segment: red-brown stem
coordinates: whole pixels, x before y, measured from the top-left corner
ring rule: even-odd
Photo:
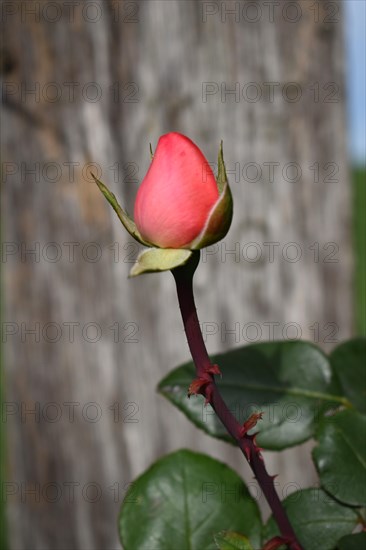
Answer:
[[[199,254],[195,252],[195,257],[186,265],[172,270],[176,283],[179,303],[187,339],[196,370],[197,377],[207,379],[208,383],[202,387],[202,393],[209,402],[228,432],[236,441],[249,464],[265,496],[280,530],[282,537],[288,541],[288,547],[292,550],[302,550],[275,489],[272,476],[267,473],[263,459],[251,436],[241,434],[242,427],[230,411],[223,399],[215,382],[213,375],[207,373],[207,369],[212,365],[202,336],[194,300],[193,287],[193,276],[199,260]]]

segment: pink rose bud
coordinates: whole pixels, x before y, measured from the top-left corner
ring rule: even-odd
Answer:
[[[225,236],[231,224],[233,208],[231,191],[228,184],[221,143],[218,159],[218,174],[216,179],[206,159],[196,145],[188,138],[178,133],[170,133],[161,137],[149,169],[138,191],[134,211],[135,220],[121,207],[113,193],[99,180],[93,175],[94,180],[130,235],[149,249],[141,252],[129,275],[134,276],[144,273],[171,270],[186,263],[195,255],[194,251],[219,241]]]
[[[183,248],[191,249],[200,248],[221,239],[228,231],[232,216],[232,203],[231,194],[226,181],[217,182],[210,166],[199,148],[188,138],[178,133],[168,133],[160,138],[150,167],[137,193],[134,211],[135,224],[143,239],[155,247],[176,249]]]

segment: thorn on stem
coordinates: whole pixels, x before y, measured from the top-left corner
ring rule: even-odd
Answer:
[[[253,412],[250,416],[244,423],[240,431],[240,437],[244,437],[250,429],[252,429],[255,425],[256,427],[257,422],[262,419],[264,413],[262,412],[258,412],[260,413]],[[255,436],[251,436],[255,444],[254,439],[257,434],[257,433],[253,435]]]
[[[204,368],[203,374],[198,378],[194,380],[190,385],[188,389],[188,398],[193,395],[201,394],[205,396],[205,406],[211,402],[213,391],[211,384],[213,381],[213,375],[221,375],[218,365],[214,364],[210,364]]]
[[[245,454],[248,461],[249,463],[250,461],[250,448],[246,446],[244,449]]]
[[[204,406],[210,403],[212,399],[213,389],[211,383],[213,381],[209,378],[196,378],[189,386],[187,395],[189,399],[191,395],[196,395],[201,394],[205,396],[205,401]]]
[[[220,375],[222,378],[222,374],[218,365],[216,364],[211,364],[206,370],[207,373],[214,375]]]
[[[193,380],[188,389],[188,397],[189,399],[191,395],[196,395],[201,394],[204,388],[210,381],[210,380],[203,378],[198,378],[194,380]]]
[[[213,391],[212,385],[209,385],[206,390],[205,395],[205,401],[204,406],[207,406],[207,404],[211,403],[211,402]]]

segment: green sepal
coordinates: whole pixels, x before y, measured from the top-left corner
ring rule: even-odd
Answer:
[[[218,174],[216,179],[218,190],[220,195],[217,201],[211,210],[204,227],[199,235],[188,247],[193,250],[200,249],[215,243],[225,237],[231,225],[233,214],[233,200],[227,177],[223,155],[223,142],[221,141],[218,157]]]
[[[177,267],[185,264],[193,254],[192,250],[182,249],[173,249],[152,248],[142,251],[139,255],[136,262],[132,268],[129,277],[133,277],[145,273],[158,272],[170,270]]]
[[[220,196],[223,191],[225,186],[228,182],[228,181],[225,164],[223,154],[223,142],[221,139],[220,146],[220,147],[218,155],[218,174],[216,179]]]
[[[149,242],[144,240],[141,235],[137,228],[135,223],[129,215],[119,204],[114,194],[99,180],[98,180],[93,173],[92,176],[98,187],[104,196],[110,204],[118,216],[123,225],[130,235],[143,245],[148,246],[152,246]]]

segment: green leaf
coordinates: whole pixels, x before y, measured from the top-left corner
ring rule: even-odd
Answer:
[[[352,535],[348,535],[344,537],[338,542],[337,549],[340,550],[361,550],[366,548],[366,532],[362,532]]]
[[[341,387],[344,394],[357,409],[362,413],[366,413],[366,338],[357,338],[344,343],[337,347],[330,356],[331,365],[339,381]]]
[[[137,228],[135,223],[129,215],[119,204],[114,194],[92,173],[92,176],[98,187],[106,199],[115,211],[117,213],[118,217],[129,234],[142,244],[146,246],[151,246],[151,244],[143,239],[140,233]]]
[[[243,423],[253,411],[264,410],[264,416],[253,431],[260,431],[257,440],[260,446],[267,449],[280,450],[301,443],[312,436],[319,418],[324,410],[340,404],[344,404],[345,400],[332,394],[331,371],[327,357],[317,347],[305,342],[274,342],[251,345],[213,356],[212,362],[219,365],[223,378],[217,378],[216,382],[225,401],[239,422]],[[158,391],[185,413],[188,418],[207,433],[213,436],[234,443],[210,406],[204,407],[204,400],[202,396],[187,397],[187,390],[195,375],[195,370],[192,362],[176,368],[159,383]]]
[[[222,531],[214,536],[214,539],[218,549],[221,550],[253,550],[253,548],[249,541],[247,537],[244,536],[239,533],[226,531]]]
[[[350,505],[366,505],[366,416],[354,411],[344,411],[324,419],[320,425],[317,435],[319,445],[313,449],[313,458],[320,477],[321,484],[332,495],[339,500]]]
[[[133,483],[126,495],[121,511],[119,529],[122,545],[125,550],[171,550],[175,548],[181,550],[212,550],[216,548],[212,535],[218,530],[244,530],[255,548],[260,548],[261,521],[258,506],[249,493],[244,483],[234,471],[226,465],[205,455],[185,450],[181,450],[164,457],[155,463]]]
[[[351,508],[345,507],[331,498],[327,493],[320,489],[315,488],[298,491],[287,497],[283,502],[284,507],[287,513],[290,522],[304,550],[333,550],[340,538],[351,533],[357,523],[357,514]],[[277,525],[272,516],[264,528],[264,536],[263,540],[266,541],[279,534]]]
[[[130,278],[144,273],[158,272],[170,270],[186,263],[192,255],[192,251],[185,249],[172,249],[150,248],[150,249],[142,251],[139,255],[135,263],[130,272]]]

